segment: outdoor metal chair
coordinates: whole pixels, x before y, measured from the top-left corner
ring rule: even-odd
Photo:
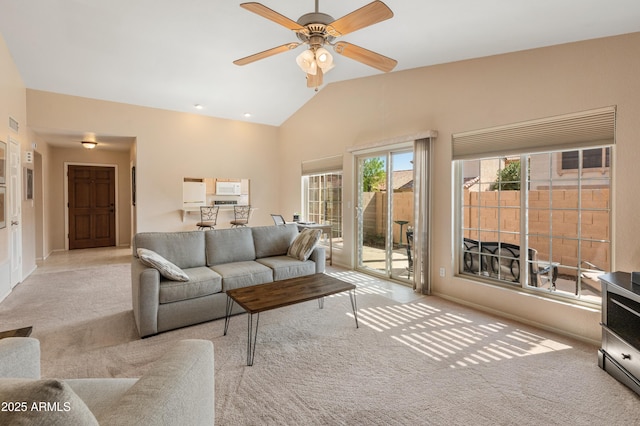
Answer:
[[[481,271],[486,270],[486,267],[481,267],[480,245],[478,241],[472,239],[464,238],[463,245],[463,267],[464,271],[476,274],[480,274]]]
[[[406,246],[408,262],[407,270],[408,274],[408,278],[410,279],[414,269],[413,262],[413,254],[412,252],[414,244],[414,234],[412,230],[410,232],[409,229],[406,233],[407,246]]]
[[[520,246],[507,243],[494,243],[496,248],[491,256],[491,275],[505,281],[520,282],[520,263],[521,251]],[[551,288],[555,288],[555,284],[558,276],[558,267],[550,262],[543,262],[538,260],[536,249],[528,248],[528,259],[529,285],[537,287],[541,287],[545,283],[542,279],[547,278],[550,282]],[[482,243],[483,247],[489,243]]]

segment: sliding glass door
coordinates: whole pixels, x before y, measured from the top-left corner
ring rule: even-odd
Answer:
[[[413,181],[413,150],[388,151],[357,157],[358,172],[357,213],[357,269],[409,283],[413,281],[413,216],[414,212]]]

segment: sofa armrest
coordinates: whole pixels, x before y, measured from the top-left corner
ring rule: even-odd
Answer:
[[[138,332],[141,337],[157,334],[158,330],[157,325],[158,316],[160,285],[160,274],[158,270],[149,267],[145,265],[136,257],[132,257],[131,268],[132,303],[135,321]]]
[[[38,340],[34,338],[24,337],[13,337],[9,338],[0,339],[0,378],[15,378],[40,379],[40,344]]]
[[[213,425],[215,421],[214,390],[214,354],[212,341],[203,340],[182,340],[172,347],[157,361],[149,369],[113,406],[104,416],[97,419],[101,425]]]
[[[309,258],[311,260],[315,262],[316,268],[316,273],[324,273],[325,271],[326,256],[325,251],[325,247],[323,246],[316,245]]]

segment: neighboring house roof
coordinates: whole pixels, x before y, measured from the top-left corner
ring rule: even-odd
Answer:
[[[464,183],[463,185],[464,189],[468,189],[475,185],[475,184],[479,182],[480,178],[478,175],[477,177],[467,178],[464,179]]]
[[[409,191],[413,190],[413,170],[401,170],[392,172],[392,176],[393,188],[394,191]],[[386,181],[378,185],[378,190],[382,191],[386,191]]]

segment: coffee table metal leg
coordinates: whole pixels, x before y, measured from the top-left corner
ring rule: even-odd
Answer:
[[[226,336],[228,329],[229,322],[234,302],[233,299],[227,296],[226,307],[225,316],[224,335]]]
[[[350,290],[349,293],[353,312],[356,324],[356,328],[359,328],[358,322],[357,311],[357,306],[356,295],[355,290]]]
[[[324,297],[317,298],[318,302],[319,309],[323,309],[324,305]]]
[[[253,364],[255,353],[255,349],[257,337],[260,313],[258,312],[256,316],[255,330],[253,330],[253,315],[251,312],[248,316],[248,325],[247,354],[247,366],[252,366]]]

